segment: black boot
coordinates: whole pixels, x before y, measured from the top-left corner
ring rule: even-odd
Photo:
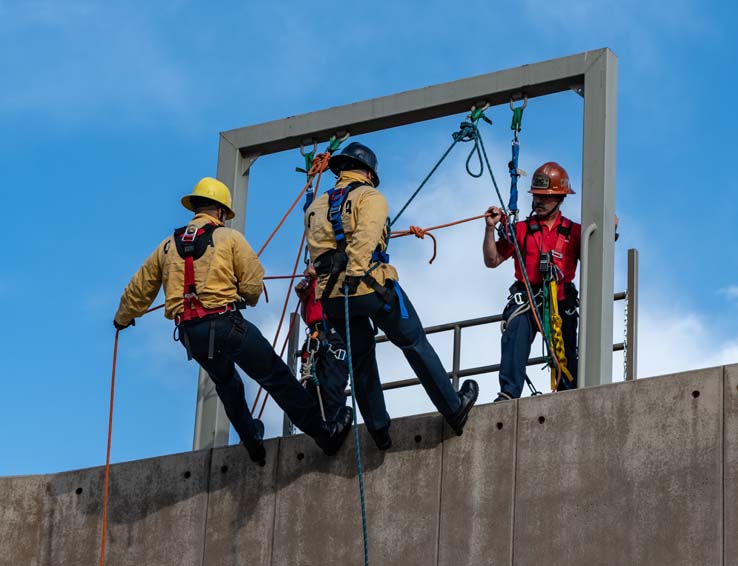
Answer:
[[[254,423],[256,430],[255,436],[252,439],[242,440],[242,442],[249,454],[251,460],[263,466],[265,463],[266,451],[263,443],[263,439],[265,428],[263,422],[258,419],[254,419]]]
[[[351,429],[353,422],[353,411],[351,407],[344,406],[340,408],[336,415],[335,420],[326,422],[323,425],[324,434],[314,440],[321,447],[326,455],[333,455],[337,453]]]
[[[479,391],[478,383],[473,380],[467,380],[462,385],[458,393],[459,398],[461,405],[457,411],[451,418],[447,419],[447,422],[458,436],[462,435],[464,426],[467,420],[470,411],[477,399]]]
[[[369,433],[373,439],[377,447],[380,451],[384,451],[389,449],[392,445],[392,440],[389,434],[389,429],[390,425],[389,424],[377,430],[367,429]]]

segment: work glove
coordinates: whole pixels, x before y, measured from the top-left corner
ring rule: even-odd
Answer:
[[[129,327],[130,326],[135,326],[135,319],[132,319],[128,324],[124,325],[120,324],[114,319],[113,323],[116,330],[120,331],[125,329]]]
[[[360,283],[362,278],[361,276],[350,276],[346,275],[344,279],[344,285],[343,289],[345,294],[351,295],[355,294]]]
[[[311,282],[311,278],[305,277],[296,285],[295,290],[296,294],[301,298],[307,290]]]

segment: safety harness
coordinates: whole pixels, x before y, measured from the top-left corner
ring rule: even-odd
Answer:
[[[552,345],[551,355],[556,357],[556,365],[551,359],[551,390],[556,390],[559,384],[557,376],[560,372],[570,383],[574,379],[568,367],[568,362],[564,347],[562,328],[563,321],[559,313],[558,284],[563,278],[563,272],[560,263],[564,258],[573,224],[570,219],[563,217],[557,229],[557,239],[553,249],[546,251],[540,249],[538,264],[538,270],[542,278],[542,286],[535,293],[533,299],[536,305],[542,308],[543,318],[542,322],[543,330]],[[508,319],[502,326],[503,333],[512,319],[525,313],[531,309],[530,303],[524,299],[524,286],[515,283],[511,289],[511,298],[518,306],[511,314]],[[523,250],[522,257],[527,258],[528,239],[543,230],[541,224],[537,217],[531,216],[525,220],[526,230],[523,242]]]
[[[176,229],[173,237],[178,254],[184,261],[183,311],[175,316],[175,323],[178,327],[183,323],[204,319],[213,315],[218,315],[237,310],[239,304],[233,303],[220,307],[210,309],[204,307],[197,293],[195,278],[194,262],[202,257],[209,247],[214,247],[213,240],[213,232],[221,226],[213,223],[206,223],[202,227],[192,224]],[[210,330],[208,354],[208,359],[213,359],[214,341],[214,326],[211,325]],[[192,358],[187,333],[182,331],[181,336],[188,355],[188,360]]]
[[[573,224],[571,220],[563,216],[557,230],[557,238],[556,243],[553,249],[546,252],[541,251],[539,263],[539,271],[543,273],[547,272],[549,267],[554,273],[556,281],[563,279],[563,273],[557,262],[562,261],[567,247]],[[537,217],[531,216],[526,219],[526,232],[523,244],[523,257],[527,259],[527,248],[529,236],[533,237],[535,233],[542,231],[542,227]]]
[[[348,195],[354,189],[366,184],[362,182],[355,182],[342,187],[335,187],[327,192],[329,204],[328,218],[331,223],[336,242],[336,248],[322,254],[314,261],[314,266],[318,275],[328,274],[329,276],[320,300],[329,298],[341,273],[345,272],[348,263],[347,248],[342,215]],[[389,311],[395,295],[398,297],[402,318],[408,318],[408,312],[399,286],[393,281],[393,286],[389,288],[378,283],[376,279],[371,275],[371,271],[380,264],[389,262],[389,256],[386,252],[386,248],[379,244],[372,254],[371,261],[373,265],[362,277],[361,281],[373,289],[383,300],[385,310]]]

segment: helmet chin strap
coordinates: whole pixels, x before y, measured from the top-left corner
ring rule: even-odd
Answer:
[[[561,203],[562,202],[558,202],[555,207],[550,210],[545,216],[540,214],[536,212],[535,206],[536,205],[532,204],[532,212],[535,212],[537,217],[541,220],[545,221],[551,218],[554,213],[559,210]]]

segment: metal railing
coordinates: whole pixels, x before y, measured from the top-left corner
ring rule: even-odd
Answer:
[[[636,380],[638,308],[638,249],[628,249],[627,287],[625,291],[614,293],[613,302],[626,300],[625,314],[624,341],[613,345],[613,352],[624,351],[625,355],[624,366],[626,380]],[[502,313],[488,316],[436,325],[424,328],[426,335],[452,331],[453,337],[452,370],[447,374],[453,383],[454,388],[458,390],[460,378],[499,372],[500,364],[495,364],[462,369],[460,365],[461,355],[461,341],[462,329],[498,323],[504,319]],[[296,360],[299,345],[297,337],[300,333],[301,322],[299,316],[293,314],[291,319],[292,335],[296,338],[290,340],[288,351],[288,360]],[[382,383],[382,390],[390,390],[419,385],[420,381],[416,378],[412,378]],[[546,357],[540,356],[528,359],[527,366],[539,365],[547,361]],[[377,344],[388,342],[387,336],[379,336],[375,339]],[[285,419],[285,434],[289,434],[289,424]],[[349,388],[346,395],[350,395]]]

